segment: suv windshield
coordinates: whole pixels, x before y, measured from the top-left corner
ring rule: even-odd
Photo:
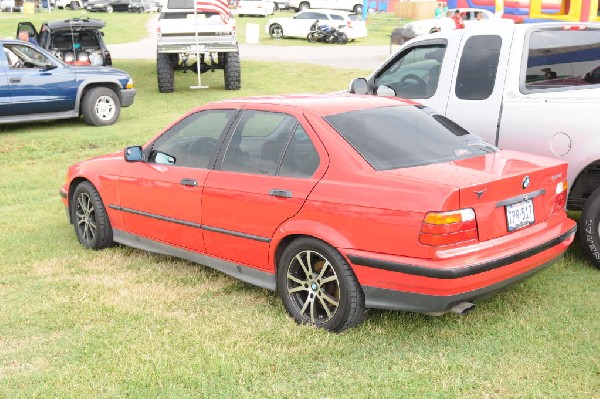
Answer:
[[[600,83],[600,31],[596,29],[584,30],[573,30],[565,31],[561,29],[555,30],[533,31],[529,39],[529,48],[525,86],[528,90],[552,89],[576,86],[587,86]]]
[[[387,170],[439,163],[475,157],[498,151],[498,149],[472,134],[450,120],[428,108],[421,106],[392,106],[344,113],[324,117],[342,137],[351,144],[375,170]]]

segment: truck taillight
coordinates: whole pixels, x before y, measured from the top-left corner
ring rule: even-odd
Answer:
[[[557,184],[556,189],[554,202],[553,213],[557,211],[564,210],[567,199],[568,183],[567,179]]]
[[[447,245],[474,240],[478,240],[477,228],[477,224],[474,210],[470,208],[447,212],[431,212],[427,213],[424,219],[419,237],[419,242],[424,245],[437,246]]]

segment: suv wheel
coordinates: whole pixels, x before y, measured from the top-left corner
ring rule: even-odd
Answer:
[[[174,75],[173,62],[170,54],[164,53],[157,53],[157,70],[158,88],[160,93],[169,93],[174,91]]]
[[[239,90],[241,87],[241,72],[240,61],[238,52],[230,52],[225,54],[224,77],[226,90]]]
[[[116,93],[111,89],[104,87],[96,87],[89,90],[85,95],[82,102],[82,113],[86,122],[90,125],[97,126],[105,126],[113,124],[118,120],[120,113],[120,101]]]

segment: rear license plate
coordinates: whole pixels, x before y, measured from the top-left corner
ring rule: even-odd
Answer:
[[[528,199],[517,203],[506,206],[506,211],[508,231],[514,231],[534,223],[534,209],[532,200]]]

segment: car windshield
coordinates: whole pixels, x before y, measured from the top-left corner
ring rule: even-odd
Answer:
[[[342,113],[325,117],[328,123],[376,170],[387,170],[432,164],[470,158],[496,152],[497,148],[487,143],[477,136],[470,133],[452,121],[428,108],[421,106],[393,106]]]

